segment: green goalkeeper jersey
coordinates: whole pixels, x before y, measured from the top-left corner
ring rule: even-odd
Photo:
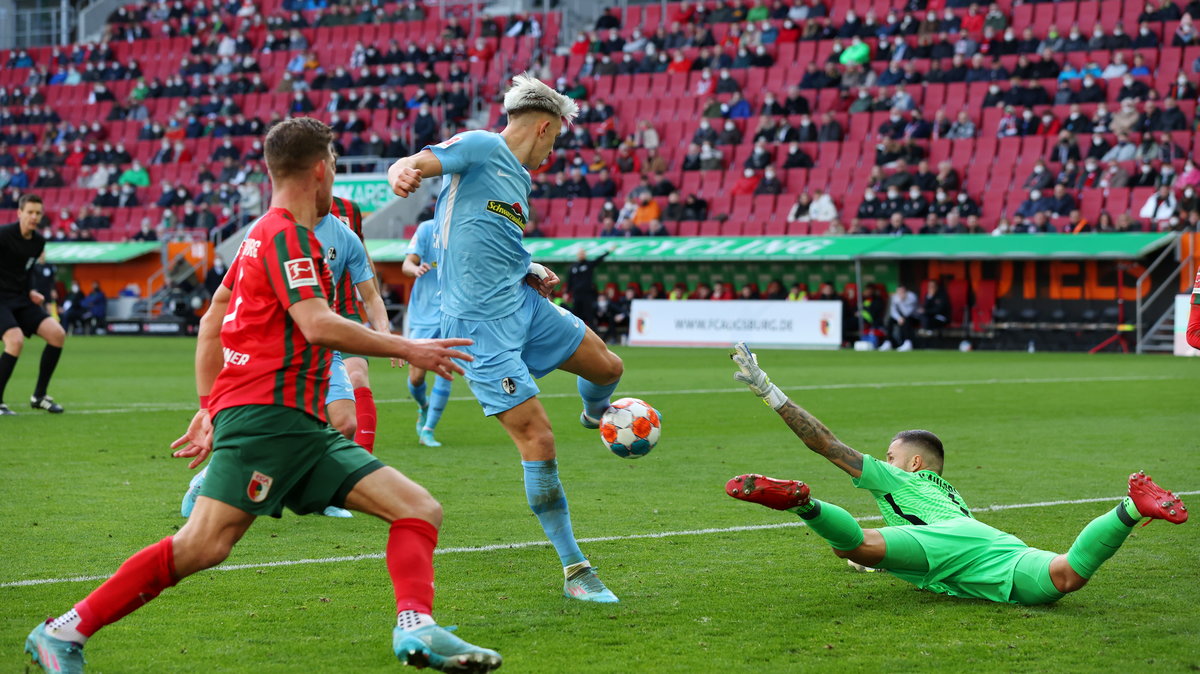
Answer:
[[[851,480],[856,487],[869,490],[873,495],[887,525],[893,526],[930,524],[958,518],[973,518],[969,508],[953,486],[935,473],[927,470],[908,472],[868,455],[864,455],[862,475]]]

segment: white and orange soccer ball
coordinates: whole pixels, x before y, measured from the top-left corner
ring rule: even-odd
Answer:
[[[658,411],[646,402],[635,398],[622,398],[612,403],[608,410],[603,414],[599,428],[602,441],[607,448],[615,454],[623,458],[635,459],[646,455],[654,448],[660,436],[662,424]]]

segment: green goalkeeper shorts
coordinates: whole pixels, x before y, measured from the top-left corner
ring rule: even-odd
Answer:
[[[919,587],[935,592],[1007,603],[1035,604],[1055,601],[1062,596],[1049,582],[1048,564],[1055,554],[1029,547],[1016,537],[970,518],[962,517],[926,525],[884,527],[878,530],[885,540],[887,550],[880,566],[894,575]]]
[[[246,405],[221,410],[214,421],[213,452],[200,495],[212,498],[252,514],[280,517],[284,506],[301,515],[321,511],[331,505],[341,507],[347,495],[362,478],[384,466],[382,462],[323,422],[294,408],[268,405]]]

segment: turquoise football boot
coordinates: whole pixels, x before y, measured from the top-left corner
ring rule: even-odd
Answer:
[[[451,633],[454,627],[446,628],[433,624],[410,630],[404,630],[398,626],[393,629],[393,652],[402,663],[419,668],[428,666],[440,671],[471,673],[486,673],[498,668],[503,663],[500,654],[495,651],[472,645]]]
[[[65,641],[49,635],[46,631],[46,622],[35,627],[29,635],[25,643],[25,652],[31,655],[33,663],[37,664],[46,672],[56,674],[82,674],[84,670],[84,659],[81,646],[77,643]]]
[[[188,489],[183,497],[180,511],[182,516],[186,518],[190,517],[195,505],[206,476],[207,466],[190,480]]]
[[[598,429],[600,425],[600,419],[589,417],[585,411],[581,412],[580,419],[580,424],[587,429]]]
[[[427,405],[419,408],[419,416],[415,428],[419,439],[425,426],[426,420],[427,420],[429,407]]]
[[[606,587],[596,574],[596,570],[589,566],[578,569],[565,579],[564,586],[564,596],[580,600],[601,603],[616,603],[620,600]]]

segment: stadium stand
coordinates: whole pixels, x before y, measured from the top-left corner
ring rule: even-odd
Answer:
[[[1185,6],[1125,0],[975,5],[962,0],[733,3],[706,2],[635,6],[603,16],[594,29],[558,46],[559,13],[493,18],[440,17],[418,3],[316,7],[292,0],[219,4],[178,0],[125,6],[113,14],[102,42],[0,52],[0,207],[32,188],[46,196],[53,237],[122,240],[134,236],[146,218],[166,237],[185,239],[233,229],[261,209],[264,178],[255,141],[272,121],[290,114],[312,114],[338,127],[342,155],[390,159],[463,126],[479,104],[493,129],[504,121],[496,96],[508,76],[527,68],[585,104],[578,131],[564,134],[559,150],[534,178],[540,184],[532,206],[546,236],[600,236],[606,201],[618,210],[651,166],[662,172],[650,178],[676,188],[678,203],[706,203],[706,208],[669,208],[669,192],[655,194],[669,235],[731,235],[941,232],[1005,233],[1188,229],[1200,222],[1200,171],[1195,167],[1199,0]],[[800,194],[832,196],[838,218],[787,217]],[[575,167],[590,191],[601,167],[611,170],[616,196],[584,194]],[[134,186],[115,205],[96,190],[127,181]],[[777,179],[760,190],[765,167],[758,140]],[[929,212],[909,198],[914,181]],[[638,227],[613,227],[613,235],[633,235]]]

